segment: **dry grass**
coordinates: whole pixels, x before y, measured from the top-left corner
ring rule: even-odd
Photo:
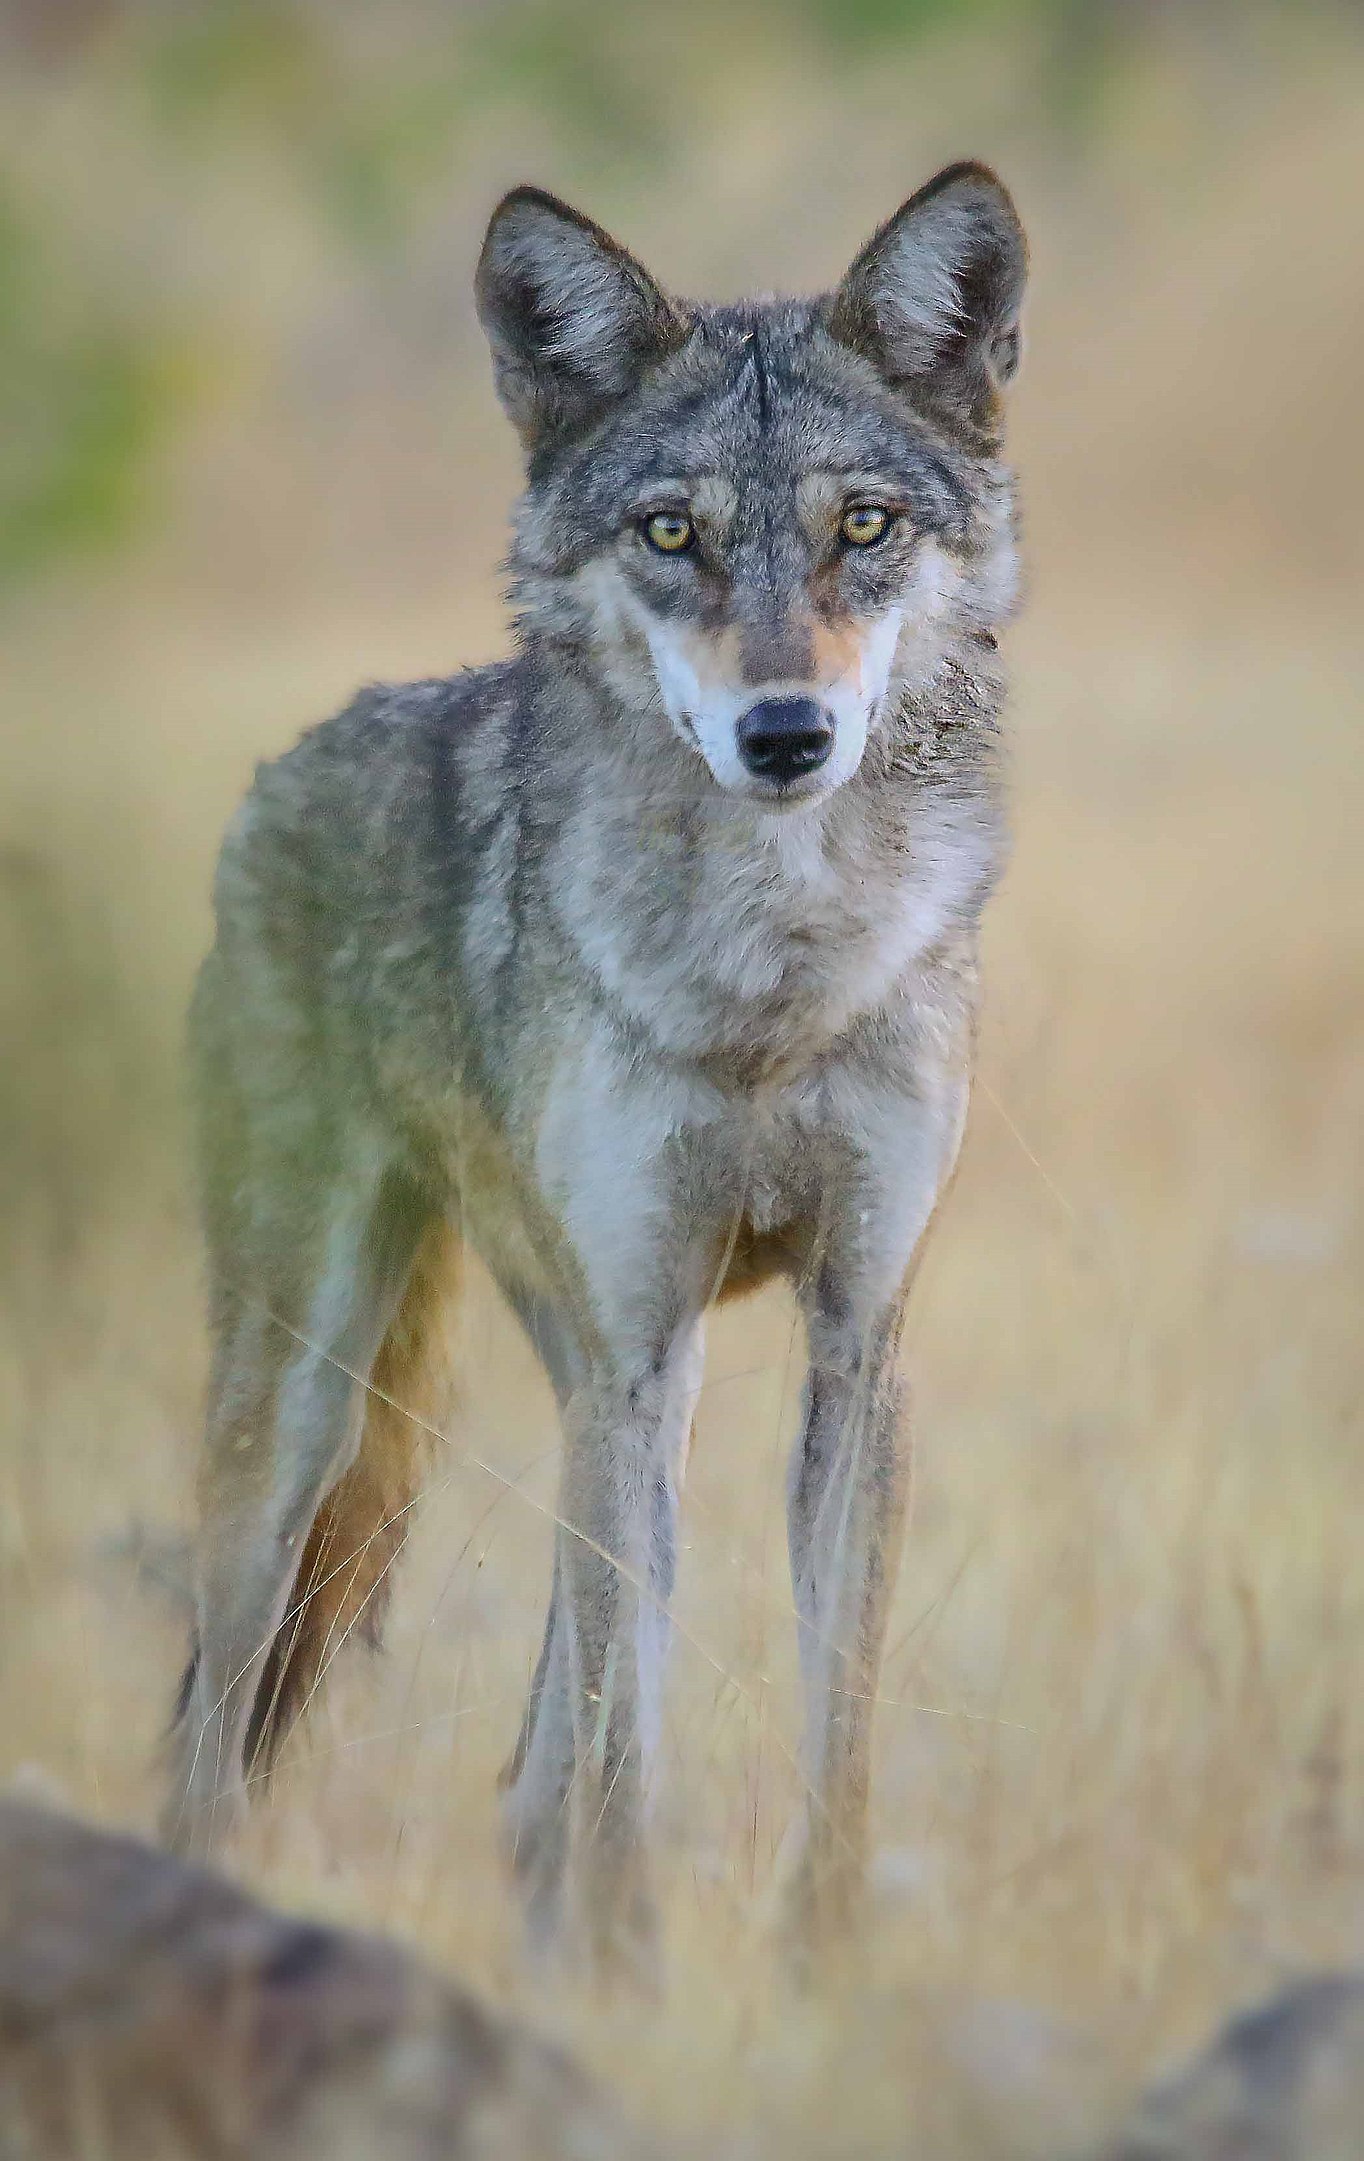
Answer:
[[[789,1310],[776,1300],[726,1314],[715,1330],[688,1507],[662,1826],[671,1976],[661,2005],[537,2004],[646,2114],[713,2151],[721,2124],[755,2152],[1049,2155],[1083,2143],[1135,2082],[1223,2006],[1288,1968],[1359,1960],[1364,1949],[1364,1784],[1357,1662],[1361,1504],[1358,1136],[1364,1111],[1364,775],[1356,741],[1361,207],[1354,173],[1364,73],[1344,51],[1327,71],[1255,89],[1228,140],[1169,175],[1167,103],[1131,119],[1081,211],[985,95],[956,101],[951,147],[980,138],[1032,179],[1041,252],[1031,371],[1020,414],[1037,591],[1015,639],[1018,856],[988,932],[989,1014],[968,1155],[915,1303],[921,1469],[881,1720],[875,1923],[824,1998],[790,2001],[764,1935],[773,1855],[794,1798],[793,1636],[778,1504],[798,1378]],[[492,647],[493,506],[510,476],[472,349],[453,485],[422,475],[420,546],[382,523],[317,527],[315,446],[292,447],[277,394],[252,379],[185,463],[173,546],[33,598],[7,623],[7,832],[31,859],[6,983],[19,985],[10,1106],[8,1314],[0,1367],[0,1753],[46,1766],[100,1816],[145,1823],[178,1642],[172,1619],[103,1554],[128,1524],[183,1520],[204,1351],[171,1071],[215,838],[250,765],[363,676],[448,666]],[[234,1859],[249,1880],[287,1900],[393,1927],[503,1997],[528,2000],[493,1844],[494,1773],[514,1734],[547,1580],[554,1455],[550,1401],[508,1325],[478,1285],[462,1321],[466,1386],[404,1573],[387,1657],[346,1662]],[[870,78],[845,96],[872,149],[805,246],[804,275],[821,276],[905,178],[909,125]],[[625,222],[701,282],[708,230],[660,201]],[[772,142],[744,173],[758,233],[773,233],[794,156]],[[378,444],[393,380],[346,389],[360,441]],[[264,476],[271,514],[254,555],[237,498]],[[436,486],[471,529],[433,539]],[[399,442],[374,491],[411,477]],[[338,489],[361,486],[343,448]]]

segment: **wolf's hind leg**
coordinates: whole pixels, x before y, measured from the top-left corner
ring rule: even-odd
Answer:
[[[293,1724],[306,1710],[334,1657],[356,1630],[369,1645],[378,1644],[393,1586],[396,1563],[403,1550],[432,1445],[454,1389],[448,1359],[449,1323],[461,1276],[462,1251],[457,1233],[439,1216],[430,1222],[420,1240],[398,1308],[377,1353],[360,1409],[361,1435],[355,1456],[323,1500],[311,1525],[286,1611],[262,1672],[247,1729],[244,1760],[248,1773],[270,1770]]]
[[[197,1644],[179,1719],[178,1764],[164,1819],[165,1835],[182,1850],[205,1850],[226,1812],[221,1805],[240,1794],[248,1737],[263,1740],[271,1711],[255,1712],[265,1685],[277,1701],[287,1665],[271,1658],[320,1503],[355,1460],[364,1415],[363,1389],[401,1299],[428,1211],[408,1178],[386,1171],[335,1199],[315,1247],[311,1285],[286,1313],[273,1307],[267,1286],[234,1284],[215,1368],[200,1496]]]

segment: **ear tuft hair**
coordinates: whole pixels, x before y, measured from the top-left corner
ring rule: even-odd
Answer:
[[[491,347],[499,397],[529,451],[554,434],[575,430],[601,417],[647,371],[684,343],[691,326],[683,309],[668,297],[636,260],[597,225],[542,189],[519,187],[506,196],[492,215],[477,271],[476,294],[479,313]]]
[[[1027,272],[1027,248],[1022,226],[1006,188],[983,164],[961,163],[945,169],[907,201],[861,251],[829,304],[828,326],[832,335],[870,359],[891,384],[921,394],[947,417],[975,432],[992,433],[998,422],[1000,393],[1017,369],[1021,346],[1020,313]]]

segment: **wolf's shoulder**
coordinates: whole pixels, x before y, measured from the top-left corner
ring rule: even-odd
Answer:
[[[400,784],[408,774],[419,778],[442,756],[461,758],[477,736],[517,704],[519,663],[511,659],[442,676],[399,682],[372,682],[362,687],[344,708],[306,730],[289,750],[258,768],[252,794],[267,798],[321,785],[369,790]]]
[[[483,763],[494,740],[501,746],[514,731],[522,699],[518,662],[510,659],[442,677],[366,684],[342,709],[307,729],[287,751],[262,763],[225,836],[219,872],[220,894],[224,883],[330,886],[341,901],[347,884],[386,859],[391,868],[409,847],[428,848],[439,826],[452,841],[468,818],[468,773]]]

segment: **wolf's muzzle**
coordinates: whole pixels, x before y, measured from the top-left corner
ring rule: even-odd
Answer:
[[[784,786],[815,771],[827,761],[834,744],[834,726],[831,716],[816,700],[806,697],[783,697],[759,701],[740,717],[736,725],[737,748],[744,765],[753,776]]]

